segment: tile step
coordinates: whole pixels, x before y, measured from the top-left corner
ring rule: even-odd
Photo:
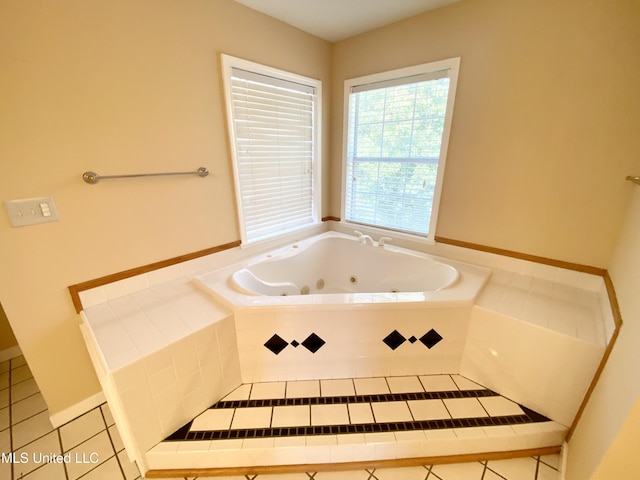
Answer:
[[[348,388],[345,395],[286,397],[283,392],[293,391],[300,385],[307,387],[310,382],[276,382],[243,385],[147,452],[146,459],[151,470],[200,469],[347,463],[504,452],[561,446],[566,434],[566,427],[473,382],[457,375],[439,375],[421,377],[394,377],[375,379],[342,379],[333,382],[354,382],[355,388]],[[410,379],[423,390],[393,393],[384,385],[407,384]],[[434,384],[441,385],[465,386],[461,388],[434,391],[421,387]],[[279,398],[252,398],[259,392],[280,392]],[[376,382],[383,386],[373,393],[361,391],[365,381],[370,388]],[[322,381],[323,391],[331,392],[331,381]]]

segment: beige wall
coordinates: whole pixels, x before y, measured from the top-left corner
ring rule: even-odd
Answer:
[[[640,476],[640,464],[637,460],[638,445],[640,445],[640,430],[638,427],[640,424],[640,400],[638,400],[630,413],[611,447],[597,469],[591,480],[637,480]]]
[[[4,350],[17,346],[17,341],[14,335],[5,313],[3,308],[0,303],[0,353]]]
[[[226,53],[323,80],[329,90],[330,44],[228,0],[111,0],[107,1],[59,0],[52,2],[0,0],[0,201],[53,194],[61,217],[59,222],[12,229],[3,207],[0,216],[0,296],[20,346],[54,415],[100,390],[79,332],[79,316],[74,312],[66,286],[90,279],[239,239],[236,220],[218,55]],[[81,174],[88,169],[103,174],[194,170],[201,165],[209,168],[211,176],[105,181],[92,187],[81,181]]]
[[[638,403],[640,399],[640,376],[637,369],[640,364],[640,299],[638,292],[640,280],[640,187],[629,184],[625,188],[632,192],[632,201],[610,267],[610,273],[615,287],[623,322],[619,336],[607,364],[570,442],[566,480],[584,480],[591,479],[599,464],[603,463],[596,478],[624,479],[639,478],[635,476],[601,476],[611,468],[617,468],[621,452],[630,447],[637,454],[638,440],[627,446],[626,441],[631,439],[630,430],[638,439]],[[640,159],[634,170],[640,172]],[[631,459],[637,466],[637,458]]]
[[[640,3],[634,0],[467,0],[333,45],[332,147],[331,215],[340,216],[342,136],[342,93],[345,79],[450,57],[462,57],[437,234],[441,236],[604,268],[608,265],[629,196],[624,180],[640,150],[640,135],[636,132],[640,121],[640,40]]]

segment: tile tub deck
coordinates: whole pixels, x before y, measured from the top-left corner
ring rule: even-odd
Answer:
[[[415,423],[433,420],[407,420],[403,420],[403,431],[370,431],[359,423],[354,431],[346,424],[314,425],[312,411],[323,404],[308,400],[309,428],[339,427],[335,430],[320,430],[311,435],[206,439],[160,442],[241,383],[244,374],[238,365],[233,315],[192,284],[191,280],[211,267],[212,260],[204,259],[88,290],[82,294],[84,326],[94,338],[92,357],[117,422],[123,425],[123,440],[138,447],[126,448],[131,458],[139,462],[141,469],[160,468],[169,456],[194,460],[190,466],[195,469],[213,447],[223,447],[219,465],[231,463],[235,466],[265,464],[277,445],[286,449],[275,455],[309,463],[335,463],[367,461],[386,450],[391,458],[410,458],[412,450],[416,455],[441,456],[451,452],[492,451],[504,444],[509,451],[547,445],[559,446],[575,411],[575,401],[581,399],[612,332],[609,307],[600,277],[541,266],[492,264],[478,261],[493,268],[493,276],[473,305],[470,334],[460,369],[441,372],[454,374],[449,378],[461,379],[461,373],[509,399],[539,412],[554,401],[543,392],[558,396],[564,405],[556,413],[542,412],[554,420],[497,425],[484,423],[493,417],[484,405],[491,394],[475,398],[488,416],[474,417],[476,424],[438,424],[440,428],[425,428]],[[374,415],[394,408],[375,404],[405,402],[410,415],[415,415],[408,402],[440,401],[446,406],[453,398],[389,399],[388,403],[357,398],[345,405],[351,422],[351,413],[364,415],[366,402]],[[306,417],[302,409],[282,410],[305,405],[270,404],[271,413],[278,429],[282,419]],[[354,388],[363,381],[391,377],[397,373],[374,372],[351,379]],[[517,328],[513,343],[503,340],[505,326]],[[119,406],[107,393],[108,389],[125,394]],[[285,382],[285,390],[302,388],[302,383]],[[257,390],[284,383],[271,380]],[[570,370],[579,365],[581,369],[579,379]],[[452,414],[449,422],[466,420]],[[144,423],[145,428],[136,433],[136,424]],[[385,380],[388,387],[402,380]],[[527,357],[526,365],[512,360]],[[421,375],[415,375],[427,394]],[[570,366],[559,372],[557,364]],[[530,385],[517,379],[531,378]],[[546,342],[550,342],[555,349],[548,351]],[[575,398],[566,402],[569,391]],[[143,422],[129,421],[137,416]],[[514,376],[512,368],[521,368]],[[570,341],[571,348],[561,347]],[[307,399],[319,398],[308,394]],[[548,352],[540,356],[540,349]]]

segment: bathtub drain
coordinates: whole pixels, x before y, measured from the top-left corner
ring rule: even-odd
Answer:
[[[354,285],[358,283],[358,279],[357,276],[353,275],[349,278],[350,283]]]

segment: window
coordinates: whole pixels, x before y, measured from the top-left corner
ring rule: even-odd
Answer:
[[[320,192],[320,125],[321,81],[315,80],[225,55],[222,58],[229,128],[231,139],[236,195],[240,220],[242,243],[250,243],[299,229],[319,222]]]
[[[347,126],[345,146],[343,212],[345,221],[421,235],[433,240],[453,107],[459,63],[459,58],[442,61],[349,80],[345,84],[345,122]]]

